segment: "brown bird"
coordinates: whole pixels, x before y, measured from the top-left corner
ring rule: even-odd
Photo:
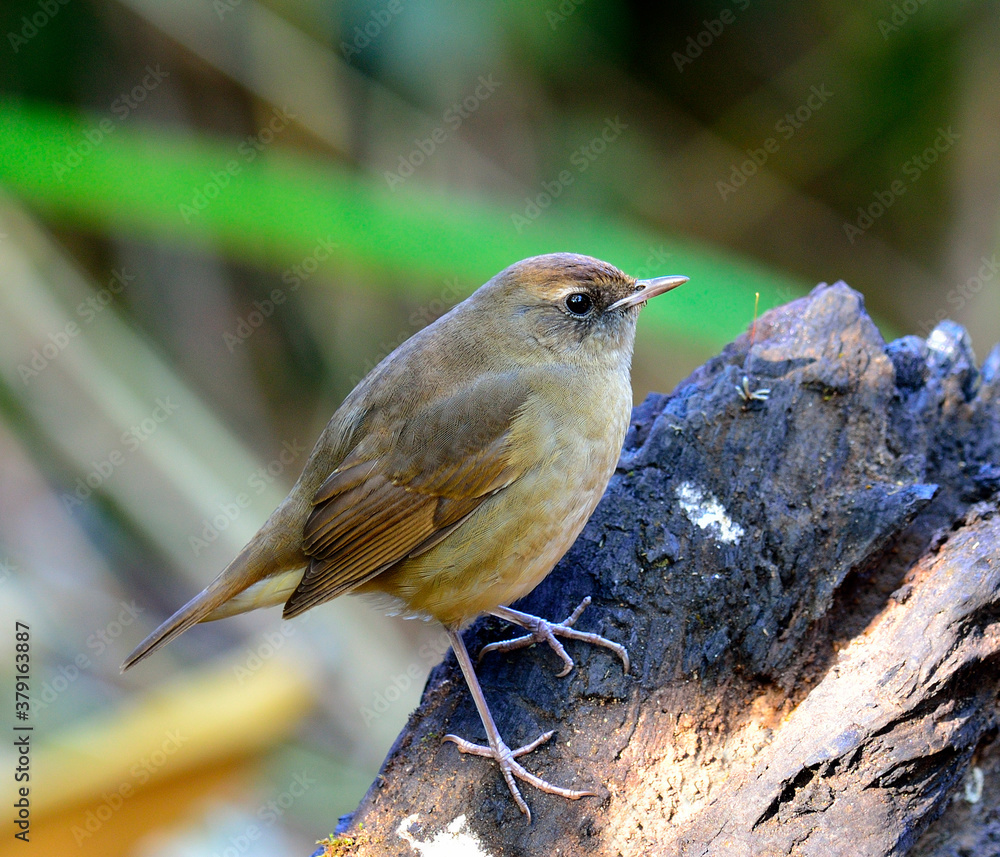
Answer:
[[[195,624],[283,602],[285,619],[345,593],[382,593],[393,597],[411,614],[433,617],[444,625],[484,725],[488,747],[448,734],[461,751],[494,758],[519,808],[531,818],[514,778],[573,800],[592,793],[559,788],[530,773],[516,760],[552,737],[551,731],[525,746],[511,751],[496,728],[459,631],[486,612],[526,628],[528,635],[483,650],[509,650],[538,641],[548,643],[562,659],[566,675],[574,665],[556,635],[609,647],[630,667],[624,646],[572,627],[589,598],[563,623],[552,623],[506,606],[532,591],[570,547],[600,500],[618,460],[631,412],[630,367],[638,313],[645,301],[687,282],[681,275],[638,281],[603,261],[575,254],[553,254],[523,260],[502,271],[460,304],[398,347],[360,382],[330,419],[290,493],[244,549],[209,586],[147,637],[123,663],[123,672]]]

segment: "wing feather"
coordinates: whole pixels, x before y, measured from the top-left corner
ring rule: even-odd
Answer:
[[[290,617],[359,586],[404,559],[428,551],[458,527],[488,497],[510,484],[525,471],[522,460],[510,443],[512,431],[531,389],[514,374],[484,376],[466,389],[440,399],[416,414],[403,415],[392,426],[380,425],[363,435],[316,492],[313,510],[305,526],[303,547],[311,562],[298,586],[285,604],[284,615]]]

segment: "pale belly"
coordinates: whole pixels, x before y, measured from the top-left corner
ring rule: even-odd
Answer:
[[[545,577],[577,538],[602,496],[619,457],[630,413],[631,392],[626,388],[609,391],[598,418],[563,420],[558,434],[550,424],[541,437],[538,464],[506,488],[486,500],[466,521],[438,546],[418,557],[402,562],[356,591],[383,592],[401,601],[410,612],[430,616],[449,626],[461,626],[495,607],[511,603],[531,591]]]

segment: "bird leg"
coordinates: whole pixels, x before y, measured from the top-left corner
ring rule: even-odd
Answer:
[[[514,759],[528,753],[547,741],[554,735],[553,731],[546,732],[527,745],[511,750],[502,739],[492,717],[463,640],[457,631],[449,628],[447,631],[460,666],[487,734],[488,746],[474,744],[453,734],[444,735],[444,740],[454,742],[461,752],[492,758],[497,762],[514,800],[531,822],[531,813],[516,784],[515,777],[532,785],[544,792],[575,800],[585,796],[595,796],[594,792],[572,790],[558,787],[529,772]]]
[[[623,646],[598,634],[575,630],[572,626],[586,608],[591,602],[591,598],[587,595],[566,620],[561,623],[553,623],[533,615],[502,606],[490,611],[494,615],[529,630],[528,634],[506,641],[491,643],[483,647],[479,654],[479,660],[488,652],[495,651],[507,652],[530,645],[536,642],[546,642],[561,659],[564,664],[564,669],[556,675],[560,677],[567,675],[574,668],[574,662],[560,642],[556,639],[556,635],[572,639],[580,640],[605,647],[616,653],[623,661],[625,674],[629,672],[630,663],[627,651]]]

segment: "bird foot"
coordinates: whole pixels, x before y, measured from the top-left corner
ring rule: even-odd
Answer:
[[[588,595],[563,623],[553,623],[541,618],[509,608],[501,607],[491,612],[498,617],[519,625],[527,630],[528,634],[506,641],[490,643],[480,650],[478,660],[491,651],[508,652],[540,642],[546,642],[563,661],[564,669],[556,675],[560,677],[567,675],[576,665],[556,636],[578,640],[605,647],[616,653],[622,660],[625,673],[629,673],[630,663],[629,657],[625,647],[598,634],[578,631],[572,627],[583,611],[592,601]]]
[[[523,780],[544,792],[575,800],[587,796],[595,796],[596,792],[572,790],[556,786],[528,771],[514,759],[529,753],[548,740],[555,734],[552,730],[541,735],[530,743],[512,751],[500,738],[487,745],[478,745],[452,734],[445,735],[443,740],[455,743],[460,752],[495,759],[514,800],[531,823],[531,813],[517,786],[515,778]]]

